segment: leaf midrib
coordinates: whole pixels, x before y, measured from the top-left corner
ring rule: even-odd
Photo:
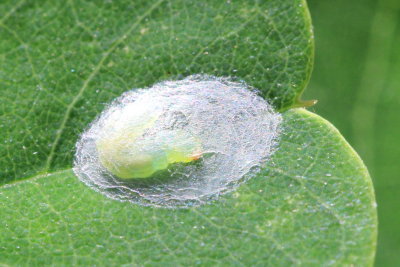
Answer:
[[[72,171],[72,167],[69,167],[69,168],[57,170],[52,172],[40,172],[36,174],[31,176],[27,176],[19,179],[14,180],[8,183],[5,183],[0,185],[0,189],[9,187],[13,186],[27,182],[36,180],[42,178],[54,175],[66,173]]]

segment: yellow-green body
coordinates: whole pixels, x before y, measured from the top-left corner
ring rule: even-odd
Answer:
[[[146,178],[151,176],[156,172],[168,168],[169,165],[175,163],[185,163],[193,161],[201,157],[201,144],[199,140],[183,129],[169,130],[162,129],[148,134],[151,129],[159,117],[157,113],[152,115],[141,113],[138,118],[130,119],[132,118],[125,119],[123,114],[116,113],[115,115],[108,118],[104,124],[102,133],[98,138],[96,142],[96,146],[100,163],[109,171],[116,176],[123,179],[140,178]]]

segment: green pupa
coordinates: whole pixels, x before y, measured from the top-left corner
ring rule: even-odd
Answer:
[[[117,109],[104,121],[102,133],[97,139],[96,146],[100,162],[109,172],[121,179],[148,178],[158,171],[166,169],[172,164],[177,163],[186,163],[194,161],[200,158],[202,154],[200,141],[190,133],[182,129],[157,129],[150,134],[148,133],[160,118],[161,111],[151,107],[141,106],[140,101],[126,106],[121,109]]]

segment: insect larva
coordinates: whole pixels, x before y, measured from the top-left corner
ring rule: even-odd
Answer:
[[[103,124],[105,129],[96,141],[96,146],[100,162],[106,169],[116,176],[123,179],[138,178],[148,178],[158,171],[165,169],[171,164],[182,162],[187,163],[195,160],[201,158],[201,142],[188,132],[181,129],[173,130],[167,130],[161,129],[151,134],[145,134],[153,127],[160,115],[159,113],[152,114],[150,110],[145,113],[135,110],[141,108],[135,101],[131,106],[122,108],[119,112],[111,114]]]

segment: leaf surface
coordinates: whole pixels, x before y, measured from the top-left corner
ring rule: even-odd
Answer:
[[[368,168],[374,183],[378,205],[379,229],[376,265],[386,267],[391,266],[396,267],[400,261],[400,214],[397,210],[400,202],[400,181],[399,177],[400,169],[400,147],[399,143],[400,127],[399,105],[400,101],[400,29],[399,25],[400,17],[400,1],[383,0],[349,1],[344,0],[325,2],[317,0],[308,1],[316,30],[316,47],[317,53],[314,74],[305,96],[316,98],[319,102],[314,111],[329,120],[335,125],[361,156]]]
[[[4,0],[0,5],[0,127],[0,223],[2,231],[0,242],[0,264],[24,266],[41,265],[160,265],[167,262],[173,265],[286,265],[291,264],[311,266],[353,264],[372,265],[376,234],[376,209],[370,178],[361,160],[336,130],[328,123],[316,115],[301,109],[284,110],[312,103],[299,100],[309,79],[313,56],[313,38],[307,8],[303,0],[237,1],[117,1],[43,1],[23,0],[18,3]],[[261,93],[284,117],[284,129],[278,149],[269,163],[257,176],[233,192],[208,205],[184,210],[171,210],[143,207],[108,199],[81,184],[71,171],[75,141],[85,128],[111,100],[130,89],[149,86],[158,81],[181,78],[196,73],[236,77],[259,89]]]
[[[160,80],[181,78],[191,74],[204,73],[219,76],[235,76],[254,86],[279,109],[286,109],[293,105],[301,105],[299,98],[310,76],[312,61],[312,33],[307,8],[303,0],[267,1],[189,1],[185,0],[121,1],[117,3],[104,1],[31,1],[21,1],[17,6],[13,0],[0,4],[0,56],[0,81],[2,88],[0,99],[0,138],[1,142],[0,159],[0,182],[4,183],[38,174],[71,166],[74,145],[78,136],[100,111],[104,109],[104,105],[127,90],[149,86]]]
[[[376,214],[373,190],[367,170],[357,155],[333,126],[318,116],[302,109],[295,109],[284,113],[283,132],[278,150],[263,171],[236,191],[222,197],[211,204],[195,208],[174,210],[138,206],[107,199],[79,182],[71,170],[60,171],[4,187],[0,190],[0,213],[2,232],[0,247],[3,264],[39,265],[50,264],[75,265],[155,265],[165,263],[173,265],[238,265],[251,266],[258,265],[283,266],[294,265],[317,266],[372,265],[376,239]]]

